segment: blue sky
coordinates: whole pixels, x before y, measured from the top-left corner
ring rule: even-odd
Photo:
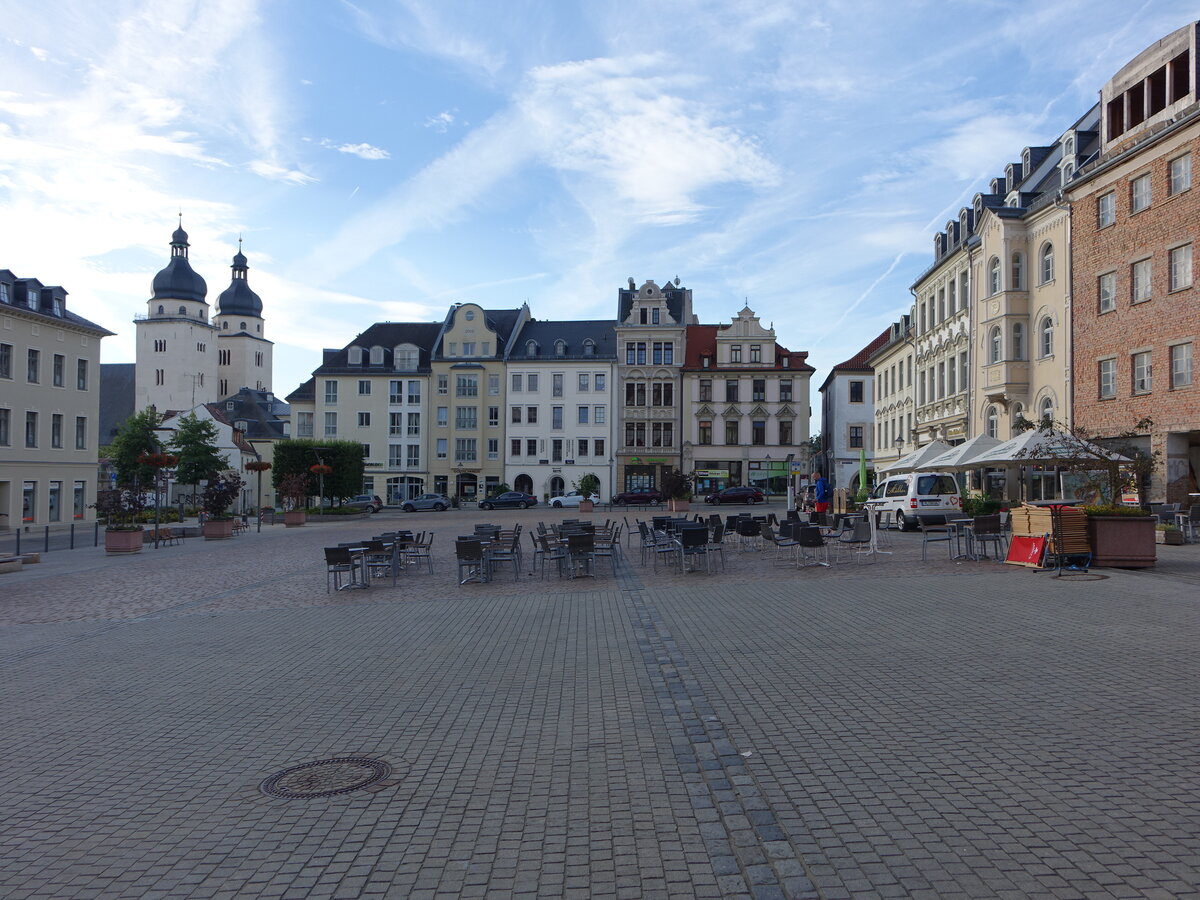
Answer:
[[[932,234],[1027,145],[1050,142],[1088,108],[1114,71],[1155,40],[1196,18],[1197,4],[1180,0],[959,0],[955,2],[752,0],[570,3],[564,0],[335,2],[0,2],[7,33],[0,43],[0,267],[68,288],[72,309],[118,333],[104,342],[104,362],[132,361],[133,330],[182,208],[194,267],[208,280],[210,303],[225,288],[240,233],[276,352],[275,389],[286,395],[319,364],[321,347],[341,347],[376,320],[439,320],[453,301],[512,307],[528,300],[535,318],[611,317],[624,281],[681,277],[703,322],[727,320],[747,301],[791,349],[806,349],[820,372],[849,356],[909,307],[911,281],[931,262]]]

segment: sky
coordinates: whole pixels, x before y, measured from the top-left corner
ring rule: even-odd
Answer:
[[[274,390],[283,397],[312,374],[324,347],[341,347],[377,321],[440,321],[455,301],[509,309],[527,301],[535,318],[611,318],[626,281],[682,279],[701,322],[727,322],[747,302],[790,350],[808,350],[819,380],[909,309],[913,280],[932,263],[933,234],[1026,147],[1052,142],[1096,101],[1101,85],[1140,50],[1198,17],[1197,3],[1180,0],[658,0],[473,0],[174,0],[170,3],[135,0],[0,0],[6,35],[0,39],[0,268],[67,288],[69,309],[117,333],[103,342],[103,362],[134,361],[133,315],[145,312],[154,274],[165,265],[180,211],[191,242],[190,258],[216,303],[241,236],[275,353]]]

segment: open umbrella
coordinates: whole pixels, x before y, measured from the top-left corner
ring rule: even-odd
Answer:
[[[888,465],[880,467],[879,471],[894,473],[913,471],[925,461],[948,451],[952,449],[950,445],[940,440],[936,440],[916,450]]]
[[[1014,463],[1028,465],[1052,465],[1068,460],[1076,461],[1093,457],[1097,462],[1127,462],[1128,458],[1077,437],[1071,433],[1055,430],[1031,429],[973,457],[970,461],[971,466],[995,466]]]
[[[963,443],[952,447],[947,451],[928,459],[916,467],[922,470],[935,471],[958,471],[975,467],[974,458],[997,447],[1001,442],[994,438],[981,434],[969,439]]]

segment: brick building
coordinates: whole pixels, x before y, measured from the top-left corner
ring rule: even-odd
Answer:
[[[1200,327],[1200,300],[1193,279],[1193,247],[1200,233],[1200,197],[1192,188],[1192,160],[1200,156],[1200,113],[1196,90],[1197,41],[1200,23],[1191,23],[1155,43],[1119,71],[1101,90],[1101,146],[1099,156],[1080,171],[1066,191],[1072,209],[1073,389],[1074,422],[1102,436],[1116,435],[1148,416],[1154,422],[1143,438],[1144,448],[1158,451],[1162,458],[1149,488],[1152,500],[1185,501],[1200,472],[1200,396],[1193,374],[1194,347]]]

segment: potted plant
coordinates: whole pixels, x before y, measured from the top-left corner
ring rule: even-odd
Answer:
[[[1182,545],[1184,542],[1184,536],[1182,530],[1174,524],[1167,523],[1163,523],[1156,526],[1156,541],[1158,544],[1175,545]]]
[[[209,482],[202,495],[202,505],[206,517],[202,529],[205,540],[227,539],[232,537],[234,520],[229,511],[245,482],[235,472],[229,471],[218,475],[210,475]]]
[[[668,501],[668,509],[677,512],[689,511],[693,491],[693,477],[676,468],[664,471],[661,482],[661,491]]]
[[[1092,565],[1099,567],[1139,568],[1155,566],[1156,561],[1156,531],[1157,519],[1138,507],[1106,505],[1084,506],[1087,517],[1088,540],[1092,551]]]
[[[302,526],[307,522],[306,502],[309,492],[309,480],[306,475],[299,473],[293,473],[281,477],[277,493],[285,505],[283,517],[285,526],[289,528]]]
[[[594,503],[591,497],[599,495],[600,483],[598,476],[593,473],[586,473],[573,485],[580,494],[582,498],[579,505],[579,512],[594,512]]]
[[[97,492],[96,512],[105,519],[105,552],[116,554],[121,553],[125,554],[140,552],[144,543],[144,529],[136,520],[145,507],[145,496],[136,485],[122,485],[114,489]]]

